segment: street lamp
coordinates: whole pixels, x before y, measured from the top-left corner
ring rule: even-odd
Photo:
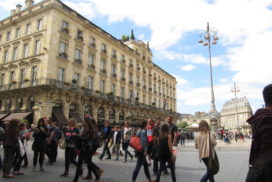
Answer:
[[[231,92],[234,92],[235,96],[235,100],[234,98],[235,103],[236,115],[236,127],[239,131],[241,128],[241,123],[239,123],[238,110],[238,102],[237,93],[240,92],[240,91],[235,82],[234,81],[234,85],[232,89],[231,88]]]
[[[210,118],[211,133],[216,133],[217,129],[217,125],[219,117],[219,113],[216,111],[215,102],[214,92],[213,85],[213,78],[212,69],[211,52],[211,44],[215,45],[219,39],[217,36],[217,32],[215,31],[210,30],[209,23],[207,23],[207,30],[201,35],[201,39],[203,35],[205,40],[200,39],[198,42],[204,46],[208,46],[209,55],[210,69],[210,73],[211,91],[211,101]]]

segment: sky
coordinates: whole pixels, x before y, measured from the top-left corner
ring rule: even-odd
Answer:
[[[266,85],[271,83],[272,77],[272,49],[270,43],[272,43],[272,0],[136,0],[64,0],[63,2],[115,37],[120,39],[123,34],[129,35],[132,28],[136,38],[145,42],[149,41],[150,47],[153,53],[153,62],[177,78],[177,111],[180,113],[189,113],[193,114],[197,111],[203,111],[208,112],[210,109],[211,92],[210,85],[210,71],[208,47],[198,43],[206,30],[207,22],[209,22],[211,30],[216,33],[219,39],[216,45],[211,46],[215,100],[216,108],[220,113],[223,103],[235,97],[232,91],[234,82],[236,83],[240,91],[236,96],[241,97],[246,96],[250,103],[253,111],[263,106],[262,90]],[[19,3],[24,6],[24,0],[0,0],[0,18],[1,20],[9,16],[11,10]],[[35,3],[39,2],[41,0],[36,0]]]

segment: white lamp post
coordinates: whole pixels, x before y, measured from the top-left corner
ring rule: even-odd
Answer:
[[[204,42],[201,38],[198,42],[203,45],[206,46],[208,46],[209,53],[210,71],[211,92],[211,101],[210,118],[211,133],[216,133],[217,131],[217,127],[219,118],[219,114],[216,110],[215,103],[214,91],[213,86],[213,76],[212,69],[211,52],[211,44],[215,45],[219,39],[217,36],[217,32],[213,31],[210,30],[209,23],[207,23],[207,29],[204,34]]]

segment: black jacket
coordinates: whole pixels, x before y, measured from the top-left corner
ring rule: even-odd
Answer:
[[[251,125],[252,129],[252,142],[249,161],[250,165],[252,165],[255,171],[256,175],[252,175],[256,177],[254,178],[256,179],[247,179],[248,182],[258,181],[267,182],[271,182],[272,180],[272,111],[267,109],[260,109],[256,111],[256,112],[253,116],[249,118],[247,122]]]
[[[34,136],[34,141],[32,145],[32,150],[35,151],[41,151],[45,152],[46,151],[47,141],[47,137],[49,137],[49,132],[47,128],[45,127],[43,132],[40,128],[41,127],[36,127],[34,131],[33,138]]]
[[[115,134],[115,131],[112,132],[112,138],[114,142],[114,136],[117,138],[115,138],[116,144],[120,144],[122,139],[122,132],[120,131],[118,131],[116,136],[113,134]]]
[[[7,131],[4,133],[4,137],[3,146],[9,148],[17,149],[19,146],[18,137],[19,139],[19,133],[17,132],[12,132],[12,133]]]

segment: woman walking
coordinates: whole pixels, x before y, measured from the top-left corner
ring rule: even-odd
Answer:
[[[160,167],[156,178],[156,182],[159,182],[160,180],[161,173],[166,169],[166,163],[168,163],[168,167],[170,168],[171,172],[172,181],[175,182],[176,182],[175,170],[174,159],[175,159],[173,153],[172,137],[170,133],[169,132],[169,125],[167,124],[163,124],[161,127],[159,141],[159,153]]]
[[[65,129],[64,127],[63,133],[65,140],[66,144],[65,151],[65,169],[64,173],[59,176],[62,177],[67,177],[69,174],[69,167],[70,163],[74,164],[74,165],[78,166],[78,164],[75,159],[76,159],[76,151],[75,153],[76,140],[79,135],[80,132],[77,126],[76,120],[72,118],[68,121],[68,125]]]
[[[94,139],[92,143],[93,145],[93,149],[91,153],[91,157],[93,157],[93,154],[94,156],[96,152],[99,147],[100,143],[98,133],[98,129],[96,121],[93,118],[87,117],[84,119],[91,123],[92,127],[93,127]],[[92,167],[95,168],[99,175],[100,176],[102,175],[104,171],[100,168],[91,160],[92,162]],[[92,179],[92,172],[90,171],[88,171],[88,173],[86,177],[82,179],[88,180]]]
[[[84,126],[83,132],[81,136],[79,136],[77,142],[79,142],[80,150],[78,160],[78,165],[76,171],[75,177],[74,178],[74,182],[77,182],[81,171],[83,162],[85,161],[87,165],[89,174],[90,173],[93,172],[96,178],[96,180],[100,180],[100,176],[97,170],[92,161],[93,146],[93,141],[96,135],[93,125],[91,123],[90,119],[85,119],[83,124]]]
[[[39,156],[40,171],[44,171],[43,165],[45,152],[46,150],[47,141],[47,137],[49,137],[49,133],[45,123],[45,119],[44,118],[40,118],[38,121],[38,125],[37,126],[34,130],[33,137],[34,137],[34,141],[32,145],[32,150],[34,151],[33,164],[33,171],[37,170],[36,169],[37,162]]]
[[[133,156],[129,151],[128,149],[130,140],[132,134],[132,130],[129,125],[129,122],[125,122],[125,125],[123,135],[123,149],[125,152],[124,162],[127,162],[127,155],[129,155],[131,159],[132,160],[133,160]]]
[[[198,148],[199,154],[199,158],[205,163],[206,167],[208,166],[208,162],[210,153],[210,141],[213,148],[216,144],[216,141],[214,135],[210,135],[208,123],[204,120],[201,120],[199,126],[199,132],[196,134],[195,139],[195,146],[197,150]],[[210,182],[214,182],[214,176],[208,172],[208,168],[207,167],[207,171],[205,174],[201,179],[200,182],[205,182],[209,180]]]
[[[153,182],[153,180],[151,179],[148,167],[147,158],[146,160],[148,144],[147,143],[147,136],[146,127],[147,123],[146,121],[142,121],[140,128],[136,135],[140,137],[141,144],[142,148],[142,151],[136,151],[136,154],[138,158],[137,161],[136,166],[133,173],[132,180],[134,182],[135,182],[138,175],[140,168],[141,170],[142,164],[144,167],[144,171],[147,178],[149,182]]]
[[[19,150],[19,145],[18,141],[19,133],[19,125],[20,121],[16,119],[14,119],[10,121],[4,135],[4,139],[3,144],[4,148],[4,152],[3,171],[3,178],[14,178],[14,176],[10,174],[11,169],[12,165],[13,159],[15,155],[16,150]]]

